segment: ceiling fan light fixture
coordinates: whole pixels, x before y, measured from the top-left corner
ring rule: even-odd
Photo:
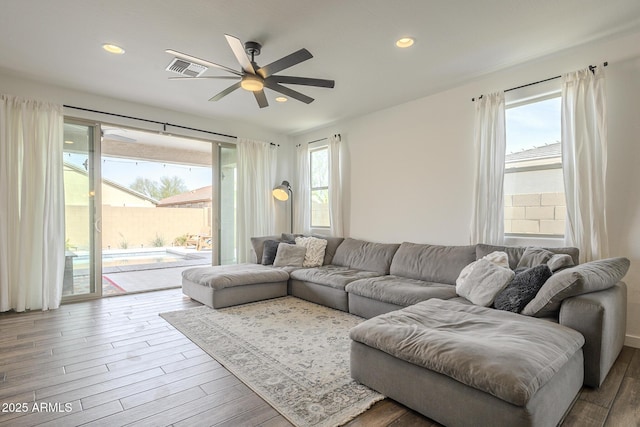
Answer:
[[[279,96],[275,98],[275,101],[278,102],[283,103],[287,101],[289,99],[283,96]]]
[[[396,46],[400,48],[406,48],[410,47],[414,44],[415,40],[413,38],[409,37],[405,37],[398,39],[396,42]]]
[[[125,52],[125,50],[121,47],[114,44],[111,44],[107,43],[102,45],[102,48],[106,51],[113,54],[118,54],[118,55],[126,53]]]
[[[264,84],[262,80],[258,77],[253,75],[248,74],[243,76],[240,84],[242,88],[248,91],[255,92],[260,91],[264,88]]]

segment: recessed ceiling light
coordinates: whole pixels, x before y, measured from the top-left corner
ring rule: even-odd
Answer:
[[[115,54],[124,54],[125,50],[119,46],[112,44],[103,44],[102,46],[104,50],[110,53]]]
[[[282,96],[279,96],[275,98],[276,101],[282,103],[287,101],[288,99],[286,97]]]
[[[413,45],[415,41],[413,38],[409,37],[405,37],[396,41],[396,46],[400,48],[407,48]]]

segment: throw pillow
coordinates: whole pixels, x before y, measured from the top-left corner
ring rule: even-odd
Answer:
[[[295,244],[279,243],[275,259],[273,263],[274,267],[302,267],[307,249],[305,247],[296,245]]]
[[[306,248],[305,258],[302,267],[317,267],[322,265],[323,263],[325,252],[327,245],[327,240],[314,237],[295,237],[295,243]]]
[[[554,273],[562,269],[573,266],[575,265],[571,256],[567,254],[555,254],[548,260],[547,264],[552,272]]]
[[[538,265],[545,264],[553,257],[554,253],[545,249],[538,247],[527,247],[524,252],[517,265],[517,268],[525,267],[530,268]]]
[[[488,254],[481,258],[491,262],[502,267],[509,268],[509,263],[508,256],[505,252],[495,251]],[[464,286],[464,283],[475,266],[478,261],[474,261],[463,268],[456,280],[456,287],[460,286]]]
[[[272,265],[274,262],[280,242],[276,240],[265,240],[263,248],[262,265]]]
[[[539,317],[554,316],[559,310],[561,303],[564,299],[586,293],[608,289],[613,286],[623,278],[629,269],[630,261],[626,258],[619,257],[589,262],[565,269],[555,274],[546,282],[532,301],[524,307],[521,314]]]
[[[488,307],[492,304],[497,294],[501,292],[511,281],[514,277],[514,272],[508,268],[501,267],[485,259],[481,259],[476,262],[474,267],[464,282],[462,286],[456,285],[456,291],[458,295],[463,297],[476,305]]]
[[[545,264],[530,268],[519,274],[516,274],[514,278],[508,286],[496,296],[494,303],[496,309],[520,313],[527,304],[533,299],[544,284],[552,275],[550,268]]]

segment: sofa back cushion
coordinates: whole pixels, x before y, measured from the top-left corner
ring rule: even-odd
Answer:
[[[375,243],[351,238],[346,238],[337,248],[333,257],[332,264],[349,268],[376,272],[382,274],[389,274],[391,263],[394,256],[400,245],[396,244]]]
[[[403,242],[393,258],[389,274],[432,282],[455,285],[458,277],[463,268],[476,260],[476,245],[462,246],[444,246]]]
[[[476,259],[480,259],[489,254],[496,251],[506,252],[509,258],[509,265],[512,270],[516,269],[527,247],[509,246],[502,246],[483,244],[478,244],[476,247]],[[570,247],[560,247],[556,248],[543,248],[555,254],[566,254],[570,255],[575,265],[579,264],[579,252],[578,248]]]

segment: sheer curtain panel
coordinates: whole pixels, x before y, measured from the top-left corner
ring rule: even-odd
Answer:
[[[294,204],[295,202],[294,217],[294,229],[296,233],[308,234],[311,232],[310,219],[311,214],[310,191],[310,171],[309,148],[309,144],[304,143],[296,146],[296,164],[297,178],[294,184],[295,191]]]
[[[567,212],[565,244],[580,248],[580,262],[609,257],[606,221],[606,211],[605,183],[607,160],[607,133],[604,71],[600,66],[592,70],[589,68],[564,75],[562,83],[562,156]]]
[[[477,163],[471,229],[471,243],[503,244],[504,240],[504,196],[503,191],[506,143],[505,120],[505,101],[503,92],[488,94],[475,101],[474,143]]]
[[[343,217],[343,190],[345,150],[345,146],[340,135],[332,135],[329,139],[329,210],[331,235],[340,237],[344,236]]]
[[[250,237],[272,235],[274,231],[274,203],[272,195],[272,190],[275,184],[276,168],[276,147],[266,142],[256,141],[242,138],[238,138],[238,180],[237,209],[238,263],[251,261],[251,252]]]
[[[58,308],[61,300],[65,254],[63,163],[63,106],[0,94],[0,311],[14,310],[18,312],[40,309],[45,310]]]

